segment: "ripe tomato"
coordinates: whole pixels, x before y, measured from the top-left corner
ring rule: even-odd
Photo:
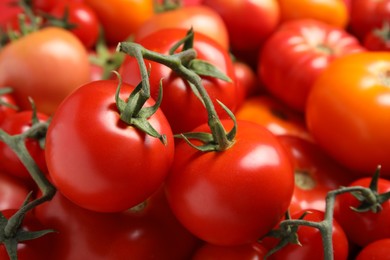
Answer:
[[[32,179],[28,170],[23,164],[18,157],[8,145],[3,142],[0,142],[0,169],[4,172],[22,179],[28,182],[32,182]],[[11,115],[6,118],[3,121],[0,125],[0,128],[7,133],[11,135],[19,134],[26,131],[32,126],[32,116],[33,112],[30,110],[24,110]],[[28,138],[25,141],[26,147],[30,154],[37,164],[37,165],[43,173],[47,173],[47,169],[46,165],[45,154],[43,149],[40,145],[39,140]],[[37,113],[38,120],[41,122],[46,122],[50,117],[43,113]]]
[[[289,21],[296,19],[314,19],[328,24],[340,28],[344,28],[347,26],[349,19],[349,14],[348,7],[344,0],[324,0],[320,1],[316,0],[278,0],[280,8],[280,16],[281,22]]]
[[[8,44],[0,51],[0,86],[8,86],[14,89],[13,94],[20,109],[30,109],[31,107],[28,97],[32,98],[36,104],[37,110],[48,115],[52,115],[61,101],[73,90],[83,84],[89,81],[90,73],[90,66],[86,49],[76,36],[70,32],[64,29],[55,27],[49,27],[35,32]]]
[[[13,94],[7,91],[6,88],[0,88],[0,124],[8,116],[17,112],[17,106],[15,98],[11,95]]]
[[[256,243],[247,244],[235,246],[220,246],[207,243],[196,250],[194,254],[191,259],[194,260],[210,260],[214,259],[235,260],[242,260],[240,259],[251,260],[264,259],[265,256],[268,250],[260,244]]]
[[[277,0],[240,0],[236,1],[214,0],[203,0],[203,4],[210,7],[218,13],[222,18],[226,26],[228,33],[230,46],[233,51],[249,51],[247,50],[257,51],[268,36],[275,30],[279,23],[280,17],[279,5]],[[243,17],[251,17],[251,19],[243,19]]]
[[[75,34],[88,49],[92,48],[95,44],[98,38],[99,34],[99,30],[100,22],[94,10],[88,5],[84,3],[80,2],[62,2],[51,9],[49,13],[55,17],[60,19],[67,15],[67,22],[75,27],[70,29],[71,32]]]
[[[348,54],[365,50],[354,36],[339,28],[325,23],[318,20],[308,19],[299,19],[282,24],[277,31],[272,34],[265,43],[258,61],[258,74],[261,80],[270,93],[293,109],[303,112],[306,104],[307,96],[315,80],[328,65],[335,59]]]
[[[151,67],[150,78],[150,89],[152,98],[157,99],[161,78],[163,89],[163,99],[161,104],[161,108],[166,116],[175,134],[190,131],[195,127],[208,121],[208,116],[203,104],[194,93],[187,80],[183,79],[171,69],[160,63],[145,60],[146,66]],[[229,53],[212,39],[206,35],[195,32],[193,47],[197,53],[197,58],[213,64],[219,70],[230,78],[231,82],[207,76],[201,76],[202,83],[214,104],[218,115],[222,118],[229,117],[226,113],[216,101],[218,99],[227,106],[230,110],[235,111],[238,105],[238,88],[234,81],[235,79],[235,71]],[[170,49],[180,40],[185,37],[187,30],[179,28],[159,30],[137,42],[145,48],[163,54],[168,54]],[[141,81],[141,76],[137,60],[127,54],[119,70],[124,82],[134,85]]]
[[[29,187],[23,182],[19,179],[15,178],[7,173],[0,172],[0,211],[8,209],[17,209],[21,207],[27,196],[30,191]]]
[[[238,121],[237,132],[234,144],[229,149],[219,152],[201,152],[188,145],[183,139],[176,144],[174,161],[166,182],[167,198],[173,212],[181,223],[190,231],[199,238],[211,244],[228,246],[254,242],[267,233],[277,224],[287,209],[292,196],[294,184],[292,167],[286,152],[275,136],[263,127],[247,121]],[[193,130],[197,132],[210,132],[208,125],[204,124]],[[229,120],[222,120],[225,129],[232,129],[233,123]],[[200,142],[194,140],[194,144]]]
[[[389,86],[390,58],[390,52],[362,52],[341,57],[331,63],[315,82],[309,95],[306,110],[306,119],[308,128],[316,142],[332,157],[357,175],[371,175],[378,165],[382,165],[382,176],[390,177],[390,137],[387,130],[390,126],[390,109],[389,102],[390,90]],[[353,73],[344,74],[349,71],[353,71]]]
[[[316,209],[324,212],[326,204],[325,199],[329,191],[340,188],[342,186],[347,186],[353,179],[348,171],[327,155],[319,146],[314,143],[295,136],[282,135],[277,137],[285,147],[292,160],[295,174],[295,187],[293,196],[289,207],[290,213],[292,213],[308,209]]]
[[[167,174],[173,158],[174,146],[173,135],[169,123],[160,109],[147,120],[160,133],[166,135],[167,144],[165,145],[157,138],[153,137],[122,121],[115,103],[115,94],[118,84],[116,80],[102,80],[88,83],[80,87],[66,98],[61,104],[53,117],[46,136],[46,159],[51,179],[60,192],[76,204],[91,210],[106,212],[122,211],[141,203],[160,187]],[[130,85],[122,84],[119,96],[123,99],[127,99],[133,89]],[[151,99],[146,102],[145,106],[150,106],[155,102]]]
[[[221,45],[225,50],[229,50],[229,38],[226,26],[224,22],[218,13],[209,7],[202,5],[196,5],[192,6],[186,6],[156,14],[142,24],[136,33],[135,38],[135,42],[153,33],[162,29],[173,28],[180,28],[188,30],[192,27],[195,32],[203,33],[213,39]]]
[[[372,31],[367,33],[363,40],[363,44],[366,49],[372,51],[390,51],[390,23],[384,23],[381,28],[377,28],[372,30]]]
[[[390,260],[390,238],[387,238],[383,239],[377,240],[367,245],[363,248],[361,250],[356,257],[355,260],[368,260],[373,259]]]
[[[299,226],[297,233],[301,245],[293,244],[289,244],[267,258],[273,260],[309,260],[316,259],[320,260],[324,259],[324,251],[322,243],[322,237],[320,231],[313,227],[303,226]],[[348,256],[349,244],[345,233],[337,220],[333,219],[332,224],[332,233],[333,255],[335,260],[346,260]],[[322,211],[311,209],[307,209],[312,213],[305,215],[304,220],[319,222],[324,219],[324,212]],[[292,220],[300,218],[305,211],[301,211],[291,215]]]
[[[338,222],[340,224],[347,235],[349,240],[358,245],[363,247],[377,240],[390,237],[390,199],[381,204],[382,208],[377,214],[371,211],[361,212],[357,212],[351,209],[351,207],[358,207],[361,202],[349,192],[336,196],[336,205],[334,211],[334,215]],[[378,182],[377,193],[380,194],[390,192],[390,180],[379,178]],[[356,186],[369,187],[371,181],[371,177],[363,177],[365,178],[360,178],[347,185],[350,187]]]
[[[104,31],[105,38],[108,44],[115,46],[118,42],[123,41],[134,34],[138,29],[142,25],[154,15],[154,9],[153,0],[112,0],[108,1],[94,0],[85,0],[85,3],[91,7],[96,13]]]
[[[384,22],[390,22],[390,0],[378,0],[374,1],[360,0],[352,0],[351,3],[351,8],[350,19],[349,23],[351,31],[362,41],[366,35],[373,30],[382,26]]]
[[[242,105],[237,110],[235,113],[237,119],[250,121],[264,126],[269,130],[276,135],[290,135],[295,136],[312,141],[312,138],[306,128],[304,118],[301,114],[295,112],[290,109],[273,97],[268,95],[252,96],[244,101]]]

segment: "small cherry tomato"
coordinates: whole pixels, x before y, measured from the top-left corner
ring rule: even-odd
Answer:
[[[376,259],[385,260],[390,260],[390,238],[383,238],[385,239],[380,239],[373,242],[367,245],[363,248],[361,250],[356,257],[355,260],[372,260]]]

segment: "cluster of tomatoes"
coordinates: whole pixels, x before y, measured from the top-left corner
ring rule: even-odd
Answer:
[[[390,0],[234,0],[185,0],[181,1],[151,0],[1,0],[0,10],[0,259],[88,259],[101,260],[134,259],[329,259],[388,259],[390,250]]]

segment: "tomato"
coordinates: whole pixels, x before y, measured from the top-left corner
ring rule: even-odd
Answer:
[[[373,51],[390,51],[390,28],[389,23],[384,23],[382,27],[380,28],[374,29],[370,32],[368,32],[364,38],[363,43],[364,47],[368,50]]]
[[[377,240],[390,237],[390,199],[381,204],[382,208],[377,214],[369,210],[365,212],[357,212],[351,209],[351,207],[357,208],[361,202],[358,201],[356,197],[349,193],[346,193],[336,196],[336,205],[334,211],[334,216],[340,224],[351,242],[363,247]],[[379,178],[378,182],[377,193],[380,194],[385,193],[390,191],[390,180]],[[371,179],[370,177],[363,177],[365,178],[360,178],[347,185],[350,187],[356,186],[369,187]]]
[[[2,33],[6,32],[6,31],[11,20],[13,20],[15,16],[16,16],[23,11],[22,10],[19,6],[14,4],[15,0],[4,0],[0,1],[0,32]]]
[[[239,106],[248,98],[255,95],[259,93],[263,90],[258,81],[256,73],[254,69],[247,63],[242,61],[236,61],[238,60],[234,61],[233,62],[236,82],[239,93],[239,95],[238,99],[242,101],[239,102]]]
[[[118,259],[150,259],[154,258],[163,259],[186,259],[198,244],[198,240],[182,227],[173,216],[164,199],[159,196],[164,194],[159,191],[151,196],[146,202],[146,206],[138,212],[130,210],[118,213],[103,213],[87,210],[76,205],[57,192],[52,200],[35,208],[34,212],[38,219],[47,226],[58,231],[53,238],[51,255],[47,255],[46,259],[56,259],[60,260],[77,259],[113,260]]]
[[[120,41],[124,41],[129,37],[134,35],[140,26],[142,25],[154,15],[154,9],[153,0],[112,0],[108,1],[94,0],[85,0],[85,3],[93,9],[98,17],[104,31],[105,38],[108,44],[116,46]]]
[[[11,92],[7,92],[9,91],[5,88],[0,88],[0,123],[7,117],[12,114],[16,113],[18,109],[17,106],[15,98],[13,97],[12,93],[12,89],[10,89]]]
[[[201,239],[211,244],[227,246],[244,244],[253,242],[267,233],[277,224],[287,209],[293,192],[294,184],[292,166],[284,149],[274,135],[263,127],[247,121],[238,121],[237,132],[234,144],[229,149],[219,152],[201,152],[188,145],[183,139],[176,144],[174,161],[166,182],[166,191],[168,200],[173,212],[184,227]],[[204,124],[195,129],[194,132],[209,132],[208,125]],[[233,123],[229,120],[222,120],[225,129],[231,129]],[[193,140],[194,145],[200,142]]]
[[[48,115],[52,115],[61,101],[73,90],[83,84],[89,81],[90,72],[90,68],[87,51],[83,45],[73,33],[61,28],[49,27],[28,35],[14,42],[8,44],[0,51],[0,86],[8,86],[14,89],[13,94],[18,104],[21,109],[30,109],[31,107],[28,97],[32,98],[36,104],[37,110]]]
[[[365,246],[358,254],[355,259],[358,260],[380,259],[383,260],[390,260],[390,238],[386,238],[378,240],[377,240]]]
[[[0,172],[0,211],[8,209],[16,209],[21,207],[27,196],[30,191],[29,187],[23,182],[19,179],[13,177],[6,173]]]
[[[364,51],[364,49],[355,37],[342,29],[325,23],[318,20],[308,19],[301,19],[284,23],[267,40],[262,50],[258,63],[258,74],[267,89],[270,93],[290,107],[300,112],[304,112],[307,96],[315,80],[332,61],[347,54]]]
[[[151,66],[150,79],[150,89],[152,98],[157,99],[161,78],[163,89],[163,99],[161,104],[161,108],[166,116],[175,134],[190,131],[195,127],[208,121],[208,114],[203,104],[194,93],[188,82],[169,68],[162,64],[146,60],[145,59],[146,67]],[[218,115],[222,118],[227,118],[228,116],[221,106],[216,102],[216,98],[226,105],[230,110],[235,111],[238,105],[238,88],[234,81],[235,79],[235,72],[233,64],[228,52],[219,45],[212,39],[206,35],[195,32],[193,47],[197,53],[197,58],[210,63],[232,80],[231,82],[207,76],[201,76],[201,81],[208,94],[213,102]],[[141,40],[138,43],[147,49],[163,54],[168,54],[170,49],[180,40],[185,37],[187,30],[178,28],[157,31]],[[139,71],[139,67],[136,59],[127,54],[119,70],[124,82],[134,85],[141,81],[141,75]]]
[[[76,27],[70,29],[70,31],[76,35],[85,46],[87,48],[92,48],[95,44],[98,38],[99,34],[99,30],[100,22],[94,10],[85,3],[69,2],[62,2],[50,10],[49,14],[55,17],[60,19],[67,16],[67,22],[71,25]]]
[[[295,175],[295,187],[293,196],[289,207],[290,213],[292,213],[307,209],[316,209],[324,212],[326,204],[325,199],[329,191],[340,188],[342,186],[347,186],[353,179],[348,171],[327,155],[319,146],[314,143],[295,136],[282,135],[277,137],[285,147],[291,157]]]
[[[20,160],[18,156],[14,153],[8,145],[3,142],[0,142],[0,169],[4,172],[22,179],[31,183],[32,179],[28,170],[23,164]],[[8,116],[1,124],[0,128],[7,133],[11,135],[19,134],[24,132],[31,127],[33,123],[32,118],[33,112],[30,110],[24,110]],[[26,147],[32,157],[35,161],[37,165],[43,173],[47,173],[46,161],[43,147],[40,146],[40,142],[36,139],[28,138],[25,141]],[[50,117],[43,113],[37,113],[37,117],[40,122],[46,122]]]
[[[351,31],[361,40],[363,40],[365,36],[373,30],[381,27],[384,22],[390,22],[390,0],[378,0],[374,1],[360,0],[352,0],[351,3],[351,8],[350,19],[349,23]]]
[[[173,28],[180,28],[188,30],[192,27],[194,31],[202,33],[210,37],[220,44],[225,50],[229,50],[229,38],[226,26],[224,22],[218,13],[209,7],[202,5],[197,5],[193,6],[186,6],[156,14],[142,24],[137,31],[135,35],[135,42],[153,33],[162,29]]]
[[[378,165],[382,164],[382,176],[390,177],[390,139],[387,130],[390,126],[390,111],[389,100],[390,92],[389,83],[390,61],[390,52],[362,52],[339,58],[331,63],[315,82],[309,95],[306,110],[306,121],[309,130],[315,140],[327,153],[341,164],[350,169],[354,176],[371,175]],[[345,74],[346,71],[352,71],[355,73]]]
[[[324,0],[320,1],[314,0],[278,0],[280,8],[280,12],[281,22],[283,22],[298,19],[314,19],[328,24],[340,28],[345,28],[349,21],[349,14],[348,7],[345,0]]]
[[[324,259],[324,251],[322,243],[322,237],[320,231],[313,227],[303,226],[299,226],[297,233],[301,245],[293,244],[291,243],[284,247],[280,250],[268,257],[269,260],[294,260],[299,259],[301,260]],[[337,220],[333,219],[332,224],[332,233],[333,255],[335,260],[347,260],[349,247],[347,238],[345,233]],[[324,218],[324,213],[325,212],[313,209],[308,209],[311,213],[307,214],[303,219],[308,221],[321,222]],[[292,219],[299,219],[305,211],[299,211],[291,216]]]
[[[213,0],[203,0],[203,4],[212,8],[221,16],[227,28],[230,46],[233,50],[246,51],[250,50],[257,51],[268,36],[275,30],[279,23],[280,17],[279,5],[277,0],[241,0],[235,1]],[[241,19],[244,17],[251,17],[251,19]]]
[[[312,138],[305,125],[304,117],[300,114],[290,109],[273,97],[268,95],[260,95],[251,97],[244,101],[243,104],[239,107],[235,113],[237,119],[250,121],[264,126],[269,130],[276,135],[288,135],[297,136],[306,140],[312,141]]]
[[[174,150],[174,142],[171,128],[160,108],[147,120],[158,132],[166,135],[167,144],[165,145],[157,138],[153,137],[122,121],[115,103],[115,94],[118,84],[116,80],[102,80],[88,83],[80,87],[66,98],[60,106],[53,117],[47,132],[46,141],[46,159],[51,179],[60,192],[76,204],[91,210],[106,212],[122,211],[141,203],[157,189],[165,179],[172,161]],[[120,98],[127,99],[134,87],[122,83]],[[144,106],[150,106],[155,102],[150,98]]]
[[[17,259],[22,260],[37,260],[46,259],[47,255],[51,252],[52,240],[54,233],[49,233],[39,238],[19,242],[17,246]],[[24,231],[39,231],[48,229],[45,225],[40,222],[30,211],[25,216],[22,223],[21,229]],[[10,259],[6,250],[4,244],[0,243],[0,259]],[[16,211],[16,209],[8,209],[1,212],[7,219],[13,215]]]
[[[240,245],[236,246],[220,246],[207,243],[195,251],[191,259],[196,260],[210,260],[214,259],[237,260],[242,260],[240,259],[251,260],[264,259],[265,256],[268,250],[261,245],[257,243]]]

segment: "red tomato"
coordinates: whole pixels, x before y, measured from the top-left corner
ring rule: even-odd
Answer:
[[[1,34],[7,31],[8,26],[13,19],[20,13],[22,12],[22,8],[21,8],[17,5],[13,4],[16,2],[13,0],[3,0],[1,1],[0,2],[0,30]]]
[[[141,25],[142,25],[154,15],[154,9],[153,0],[112,0],[108,1],[96,0],[85,0],[85,3],[89,5],[96,13],[104,31],[105,38],[108,44],[116,46],[118,42],[126,40],[128,37],[133,36]]]
[[[261,80],[270,93],[293,109],[303,112],[305,107],[307,96],[315,80],[330,63],[335,59],[348,54],[363,51],[363,48],[355,37],[349,34],[344,30],[317,20],[307,19],[301,19],[284,23],[269,37],[264,46],[258,62],[258,74]]]
[[[219,14],[209,7],[202,5],[196,5],[194,6],[186,6],[156,14],[142,24],[137,31],[135,36],[137,41],[153,33],[162,29],[173,28],[180,28],[188,31],[192,26],[195,32],[203,33],[213,39],[221,45],[225,50],[229,50],[229,38],[226,26]]]
[[[153,137],[122,121],[115,103],[115,94],[118,84],[116,80],[103,80],[88,83],[80,87],[66,98],[60,106],[53,117],[46,136],[46,159],[51,179],[60,192],[76,204],[91,210],[106,212],[122,211],[141,203],[160,187],[167,174],[173,158],[174,148],[174,142],[171,127],[160,109],[147,120],[159,133],[166,135],[167,142],[166,146],[157,138]],[[122,99],[127,99],[134,87],[123,83],[119,94]],[[155,102],[151,99],[146,102],[145,106],[149,107]]]
[[[348,25],[349,17],[348,7],[344,0],[320,0],[322,1],[314,0],[278,0],[280,8],[280,16],[282,22],[298,19],[314,19],[318,21],[323,22],[336,27],[340,28],[344,28]]]
[[[390,137],[387,130],[390,126],[390,108],[389,103],[390,89],[388,84],[390,68],[390,52],[363,52],[345,56],[333,61],[315,82],[309,96],[306,109],[306,119],[308,128],[316,142],[332,157],[340,163],[350,169],[354,176],[371,175],[378,165],[382,165],[382,176],[390,177]],[[345,73],[352,70],[354,73]]]
[[[27,196],[30,191],[29,187],[25,183],[20,180],[2,172],[0,172],[0,211],[8,209],[17,209],[21,207]]]
[[[54,233],[50,233],[35,239],[23,241],[18,243],[17,248],[17,254],[18,260],[39,260],[46,259],[47,255],[51,252],[52,240]],[[44,225],[30,212],[26,214],[23,220],[21,228],[24,231],[39,231],[44,230],[49,228]],[[6,250],[3,243],[0,243],[0,259],[10,259]],[[13,215],[16,211],[16,209],[8,209],[1,212],[7,219]]]
[[[273,260],[314,260],[312,259],[320,260],[324,259],[324,251],[322,243],[322,237],[320,231],[313,227],[303,226],[299,226],[297,233],[301,245],[293,244],[289,244],[269,257],[268,259]],[[332,233],[333,255],[335,260],[346,260],[348,256],[349,244],[346,235],[342,228],[334,218],[332,224]],[[324,219],[324,215],[323,211],[313,210],[309,209],[311,213],[306,215],[303,219],[309,221],[320,222]],[[305,211],[301,211],[291,215],[291,219],[299,219]]]
[[[365,36],[373,30],[381,27],[384,22],[390,22],[390,0],[378,0],[374,1],[360,0],[352,0],[351,3],[351,9],[349,25],[351,30],[359,39],[363,40]]]
[[[240,61],[234,61],[233,64],[235,73],[235,77],[238,90],[239,94],[238,100],[242,100],[239,103],[238,107],[248,98],[253,96],[261,92],[262,90],[255,71],[250,65],[244,62]]]
[[[273,97],[268,95],[252,96],[244,101],[242,105],[237,110],[235,114],[237,119],[250,121],[264,126],[269,130],[276,135],[290,135],[302,138],[306,140],[312,141],[312,138],[306,128],[303,116],[290,109]]]
[[[70,2],[62,2],[50,10],[50,14],[57,18],[62,18],[67,14],[67,22],[75,27],[69,30],[76,35],[87,48],[92,48],[95,44],[98,38],[99,34],[99,30],[100,22],[94,10],[88,5],[84,3]]]
[[[1,171],[14,176],[20,178],[31,183],[32,179],[28,170],[23,164],[18,157],[6,143],[0,141],[0,167]],[[32,116],[33,112],[30,110],[24,110],[11,115],[10,115],[1,123],[0,128],[7,133],[11,135],[19,134],[26,131],[32,126]],[[37,164],[37,165],[43,173],[47,173],[47,170],[45,156],[43,148],[40,145],[39,141],[35,139],[27,138],[25,141],[26,148],[27,148],[30,154]],[[46,114],[37,112],[37,116],[39,121],[44,122],[50,118]]]
[[[194,260],[211,260],[215,259],[234,260],[243,260],[241,259],[249,260],[253,260],[264,259],[265,256],[268,250],[261,245],[257,243],[240,245],[236,246],[220,246],[207,243],[198,249],[197,249],[191,259]]]
[[[163,87],[163,99],[161,104],[161,108],[166,116],[175,134],[190,131],[195,127],[208,121],[208,114],[203,104],[194,93],[188,82],[169,68],[162,64],[155,62],[145,60],[146,66],[151,66],[150,81],[151,94],[152,98],[157,99],[161,78]],[[221,118],[227,118],[228,116],[221,106],[216,102],[216,98],[226,105],[230,110],[235,111],[238,105],[238,88],[234,81],[235,75],[233,64],[228,52],[219,45],[211,38],[203,34],[195,32],[194,37],[194,43],[193,47],[197,53],[197,58],[208,62],[214,65],[219,70],[233,80],[232,82],[206,76],[201,76],[203,86],[208,93],[215,106],[216,111]],[[170,49],[180,40],[185,37],[187,30],[178,28],[157,31],[138,42],[145,48],[163,54],[168,54]],[[141,75],[139,71],[139,67],[136,59],[130,56],[126,56],[119,70],[124,82],[134,85],[138,84],[141,80]]]
[[[390,238],[387,238],[383,239],[377,240],[365,246],[358,254],[355,259],[356,260],[372,260],[376,259],[385,260],[390,260]]]
[[[0,86],[8,86],[14,89],[13,95],[21,109],[30,109],[31,107],[28,97],[31,97],[35,102],[38,111],[52,116],[61,101],[73,90],[83,84],[89,81],[90,73],[90,66],[86,49],[76,36],[63,28],[49,27],[35,32],[6,45],[0,52]]]
[[[0,123],[7,117],[12,114],[15,114],[17,111],[17,105],[15,99],[12,94],[12,91],[10,94],[7,90],[6,93],[2,94],[5,89],[6,88],[0,88]]]
[[[389,23],[384,23],[382,27],[374,29],[370,32],[368,32],[364,38],[363,43],[364,47],[368,50],[373,51],[390,51],[390,28]]]
[[[166,182],[166,190],[169,203],[178,220],[192,233],[203,240],[212,244],[221,245],[236,245],[253,242],[267,233],[275,226],[286,211],[290,202],[293,191],[294,184],[292,167],[286,152],[275,136],[263,127],[247,121],[238,121],[238,127],[235,142],[229,149],[218,152],[201,152],[188,145],[183,139],[176,144],[173,166]],[[204,124],[193,130],[197,132],[210,132],[208,125]],[[229,120],[222,120],[225,129],[231,129],[233,123]],[[194,140],[194,144],[200,142]]]
[[[308,209],[316,209],[324,212],[326,204],[325,199],[329,191],[348,185],[352,180],[351,173],[331,158],[319,147],[314,143],[298,137],[283,135],[278,137],[281,142],[285,147],[291,157],[295,173],[295,187],[293,196],[289,207],[290,213],[292,213]]]
[[[255,51],[259,50],[262,44],[274,30],[275,30],[279,23],[280,17],[279,5],[277,0],[238,0],[234,1],[216,0],[203,0],[203,4],[212,8],[221,16],[226,26],[228,32],[230,45],[233,51],[246,51],[250,50]],[[251,19],[242,19],[246,17]]]
[[[377,240],[390,237],[390,199],[381,204],[382,208],[377,214],[369,210],[365,212],[357,212],[351,209],[351,207],[357,207],[361,204],[350,192],[336,196],[336,205],[334,211],[334,216],[340,224],[347,235],[349,240],[358,245],[363,247]],[[382,178],[379,178],[378,182],[377,193],[380,194],[390,192],[390,181]],[[347,186],[351,187],[356,186],[368,187],[372,178],[367,177],[363,178],[359,178]]]

